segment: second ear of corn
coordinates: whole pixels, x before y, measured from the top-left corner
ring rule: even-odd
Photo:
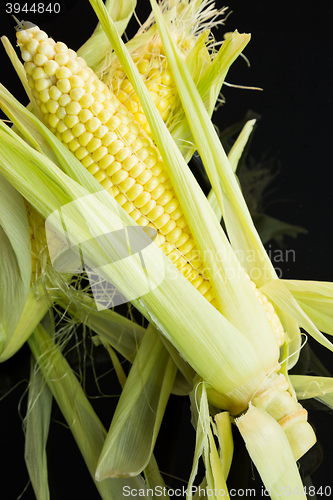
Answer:
[[[155,241],[183,274],[209,302],[215,305],[214,292],[193,238],[158,151],[144,129],[144,120],[135,121],[135,114],[139,112],[137,97],[133,95],[133,102],[128,81],[124,80],[130,93],[123,96],[125,105],[117,98],[76,53],[61,42],[56,42],[37,26],[17,32],[17,40],[20,47],[28,80],[35,102],[42,114],[44,122],[65,146],[80,160],[82,164],[140,226],[151,226],[157,230],[158,237]],[[257,405],[269,408],[266,399],[280,403],[281,398],[287,402],[286,409],[293,414],[301,406],[283,389],[285,396],[270,388],[262,395],[257,397]],[[283,342],[284,332],[274,308],[253,284],[254,292],[266,311],[280,346]],[[279,413],[277,419],[287,421],[283,423],[289,430],[291,443],[300,426],[295,426],[286,413]],[[306,441],[312,446],[314,433]],[[298,458],[299,448],[295,444],[295,458]],[[303,422],[306,415],[299,416]],[[308,432],[311,426],[306,422]]]
[[[171,73],[168,69],[167,61],[163,53],[163,47],[161,43],[153,40],[143,48],[132,56],[138,70],[164,122],[167,122],[171,112],[173,103],[175,99],[176,90]],[[138,97],[135,92],[124,71],[116,59],[114,65],[106,72],[102,76],[102,81],[110,88],[121,103],[133,114],[135,121],[139,123],[146,133],[150,135],[151,131]]]

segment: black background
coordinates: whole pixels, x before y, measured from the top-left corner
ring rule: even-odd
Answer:
[[[267,214],[308,229],[308,234],[286,239],[287,248],[295,250],[295,262],[281,264],[283,278],[333,281],[331,258],[332,240],[332,84],[332,46],[331,41],[333,5],[331,1],[259,1],[234,0],[227,3],[232,13],[225,23],[215,34],[221,39],[225,31],[251,32],[252,38],[244,53],[252,64],[248,69],[243,59],[236,60],[227,77],[227,81],[233,84],[261,87],[263,92],[223,87],[226,104],[218,111],[213,121],[222,129],[243,118],[249,109],[261,116],[255,131],[251,146],[251,154],[258,162],[264,157],[273,159],[280,168],[280,172],[270,189],[270,195],[265,198],[265,210]],[[16,500],[29,482],[23,459],[23,435],[18,405],[26,385],[28,349],[24,348],[11,360],[0,366],[2,395],[16,383],[22,381],[10,394],[0,401],[1,413],[0,449],[3,463],[1,477],[1,499]],[[55,409],[49,443],[49,459],[52,487],[51,499],[99,498],[68,430],[57,422],[62,418]],[[62,41],[75,50],[91,35],[96,23],[95,15],[87,0],[59,1],[61,8],[61,14],[32,15],[27,18],[37,24],[54,38]],[[312,410],[309,417],[315,426],[324,456],[323,465],[311,476],[315,487],[332,485],[331,468],[333,453],[332,415],[322,411]],[[183,464],[191,458],[194,435],[187,425],[189,416],[187,403],[173,397],[168,416],[174,426],[180,424],[177,466],[173,473],[186,480],[189,472],[188,467]],[[27,103],[24,91],[1,46],[0,49],[1,71],[0,81],[22,102]],[[15,44],[14,22],[5,12],[5,3],[0,1],[0,33],[7,36]],[[166,471],[170,433],[165,429],[158,444],[161,468]],[[311,345],[331,371],[332,355],[310,340]],[[137,12],[140,19],[144,21],[148,2],[139,0]],[[21,498],[35,498],[30,485]],[[102,410],[112,413],[113,401],[109,398],[108,407]],[[17,17],[27,19],[26,14]]]

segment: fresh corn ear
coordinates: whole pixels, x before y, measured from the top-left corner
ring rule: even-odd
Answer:
[[[95,178],[116,200],[129,215],[141,226],[152,226],[158,231],[157,243],[187,278],[206,298],[210,303],[214,298],[214,293],[208,278],[204,272],[203,265],[179,203],[173,190],[165,168],[157,149],[135,120],[133,115],[96,76],[86,63],[62,42],[56,43],[36,26],[17,33],[17,40],[20,47],[29,85],[32,90],[36,106],[41,110],[44,122],[63,144],[67,146]]]
[[[157,35],[156,38],[149,42],[137,52],[131,55],[142,78],[145,83],[154,102],[164,122],[168,120],[176,98],[176,88],[163,51],[163,46]],[[149,125],[139,99],[120,64],[116,59],[114,66],[112,66],[103,74],[101,78],[113,92],[123,105],[134,115],[134,119],[141,125],[147,134],[152,134]]]
[[[204,269],[194,242],[162,161],[156,148],[132,114],[97,77],[76,54],[61,42],[56,43],[36,26],[18,32],[17,37],[25,64],[25,68],[36,106],[40,109],[44,121],[61,142],[76,156],[94,177],[116,200],[131,217],[141,226],[150,225],[158,230],[158,244],[188,279],[211,303],[215,305],[213,289]],[[258,298],[267,309],[279,333],[277,337],[279,345],[283,342],[283,330],[272,307],[261,293],[253,287]]]
[[[205,71],[217,54],[214,48],[214,40],[210,28],[223,24],[223,18],[226,8],[219,9],[210,1],[196,1],[164,0],[160,5],[164,16],[168,19],[171,32],[184,59],[184,64],[188,64],[195,75],[202,77]],[[127,45],[128,49],[141,77],[147,88],[163,120],[169,128],[179,122],[181,104],[159,33],[155,30],[156,26],[154,17],[150,16],[140,28],[136,35]],[[111,89],[119,100],[134,114],[135,119],[150,136],[151,132],[146,116],[139,99],[118,59],[112,53],[111,57],[104,57],[104,63],[96,71],[101,80]]]
[[[181,272],[209,302],[216,306],[215,295],[208,276],[204,269],[200,255],[170,181],[165,167],[157,149],[129,108],[134,110],[138,99],[134,96],[133,105],[124,106],[77,54],[61,42],[56,43],[36,26],[31,28],[17,32],[17,39],[20,46],[29,85],[35,100],[35,105],[39,107],[45,123],[58,138],[80,161],[95,178],[116,200],[129,215],[141,226],[150,226],[157,230],[158,237],[155,241]],[[265,309],[279,344],[282,345],[284,336],[283,328],[273,307],[262,293],[251,283],[259,300]]]

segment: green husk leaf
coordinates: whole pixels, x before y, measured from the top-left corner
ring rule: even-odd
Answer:
[[[188,489],[187,500],[192,500],[193,496],[193,492],[192,488],[194,480],[198,470],[199,458],[203,456],[206,471],[207,491],[207,497],[211,500],[215,500],[219,498],[229,498],[229,495],[222,468],[219,455],[217,451],[210,425],[209,409],[207,395],[205,385],[200,379],[197,379],[195,387],[190,396],[191,400],[192,416],[196,430],[196,443],[192,469],[188,485]]]
[[[322,334],[303,310],[281,280],[273,280],[259,289],[275,303],[278,307],[284,311],[302,327],[316,340],[330,350],[333,351],[333,344]]]
[[[216,414],[214,418],[216,426],[214,428],[216,434],[218,438],[220,448],[219,453],[222,466],[223,476],[227,479],[231,465],[233,454],[234,447],[231,426],[230,416],[228,412],[221,412],[223,413]]]
[[[291,293],[298,303],[316,326],[323,332],[333,335],[333,283],[327,282],[293,280],[282,280],[286,287]]]
[[[247,413],[235,420],[237,426],[244,440],[249,454],[257,469],[272,500],[285,499],[293,499],[306,500],[306,496],[303,492],[303,486],[291,448],[285,433],[280,425],[269,415],[264,411],[257,408],[251,405]]]
[[[225,480],[221,463],[219,455],[217,451],[212,431],[213,430],[209,429],[208,441],[205,447],[204,452],[206,468],[206,472],[207,486],[208,497],[212,500],[216,500],[220,498],[225,498],[230,499],[227,487]]]
[[[168,32],[155,0],[151,0],[151,2],[168,61],[176,83],[183,105],[197,148],[206,168],[211,183],[222,210],[230,239],[243,266],[251,277],[251,272],[254,268],[259,275],[254,281],[259,286],[270,280],[276,278],[276,274],[255,228],[237,181],[212,123],[191,77],[181,58],[176,45]],[[233,36],[238,37],[238,32],[228,37],[227,42],[231,43]],[[157,144],[163,157],[160,144]],[[145,110],[148,121],[147,111]]]
[[[25,460],[29,474],[30,480],[34,490],[37,500],[49,500],[50,496],[48,484],[46,445],[49,431],[52,403],[52,394],[46,384],[42,374],[36,370],[35,362],[32,359],[29,387],[27,414],[24,421],[25,427]]]
[[[6,361],[18,351],[26,341],[50,308],[52,304],[50,299],[46,294],[41,284],[35,289],[34,287],[30,289],[21,315],[18,323],[9,341],[0,357],[0,362]]]
[[[22,313],[29,292],[32,266],[31,261],[31,250],[29,226],[25,206],[21,196],[8,182],[1,174],[0,176],[0,264],[1,268],[0,277],[0,288],[1,292],[0,305],[0,353],[4,354],[13,335]],[[16,345],[12,348],[15,352],[19,349],[20,345]]]
[[[82,57],[92,69],[98,66],[100,62],[104,59],[106,55],[112,51],[112,47],[100,24],[100,22],[91,36],[78,51],[78,56]],[[105,6],[114,22],[119,35],[122,36],[134,12],[136,5],[136,0],[124,0],[120,2],[117,0],[107,0]]]
[[[193,498],[192,489],[194,481],[198,471],[199,461],[204,452],[205,442],[206,443],[210,425],[208,403],[204,383],[198,378],[193,390],[190,394],[192,417],[193,423],[196,430],[196,441],[192,468],[189,479],[187,489],[188,493],[185,500],[192,500]]]
[[[205,476],[203,480],[201,483],[197,488],[193,497],[193,500],[206,500],[207,496],[206,494],[207,482],[206,478]]]
[[[207,37],[207,33],[203,32],[190,52],[186,60],[186,65],[188,70],[191,75],[210,118],[215,108],[220,91],[229,68],[242,51],[250,39],[249,35],[241,35],[237,31],[227,40],[225,40],[218,53],[213,55],[213,60],[211,61],[204,43]],[[193,135],[183,108],[179,102],[177,112],[177,121],[171,123],[170,131],[185,159],[189,161],[196,148],[193,144]]]
[[[157,331],[150,325],[142,341],[120,398],[107,436],[99,460],[96,472],[97,481],[101,481],[109,477],[127,477],[134,476],[142,472],[149,463],[169,396],[173,385],[176,373],[176,367],[170,357],[159,337]]]
[[[98,458],[102,449],[106,433],[105,429],[95,413],[71,368],[57,346],[55,344],[51,336],[40,324],[28,341],[29,345],[48,386],[65,418],[81,452],[90,473],[103,500],[117,500],[123,496],[123,487],[126,486],[130,489],[141,489],[145,492],[145,485],[140,477],[125,479],[111,479],[98,483],[94,478]],[[148,498],[145,494],[144,498]]]
[[[239,160],[241,157],[245,147],[253,130],[256,120],[252,119],[247,121],[237,138],[230,151],[228,155],[228,159],[233,171],[236,172]],[[218,220],[221,221],[222,216],[222,212],[219,205],[216,195],[212,188],[207,197],[208,200]]]
[[[247,144],[257,119],[252,119],[247,121],[237,138],[228,154],[228,159],[233,172],[236,172],[239,161],[243,153],[244,149]]]
[[[232,64],[242,52],[250,40],[250,34],[241,34],[236,30],[235,32],[231,33],[229,37],[225,39],[218,53],[214,58],[212,64],[207,69],[198,86],[198,90],[206,106],[209,115],[211,116],[213,112],[226,76]]]
[[[103,341],[102,342],[104,346],[107,350],[116,373],[119,382],[122,388],[124,388],[126,381],[126,375],[123,369],[116,352],[115,351],[107,342]]]
[[[191,391],[193,385],[193,381],[196,374],[192,367],[188,364],[166,337],[162,335],[160,335],[161,340],[168,351],[170,355],[178,369],[185,379],[187,383],[186,389],[190,388]]]
[[[285,363],[282,368],[286,371],[285,375],[287,376],[287,370],[289,370],[294,366],[295,366],[299,358],[302,339],[300,329],[296,321],[292,317],[279,307],[276,307],[275,309],[277,313],[285,332],[287,332],[286,337],[286,342],[288,347],[286,367],[285,368]]]
[[[305,399],[314,398],[325,404],[330,408],[333,409],[333,378],[329,377],[324,377],[301,375],[290,375],[290,379],[295,390],[296,391],[297,399],[301,400]]]

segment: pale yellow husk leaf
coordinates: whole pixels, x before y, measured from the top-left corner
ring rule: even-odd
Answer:
[[[248,411],[235,422],[245,442],[249,454],[257,469],[272,500],[285,499],[295,499],[306,500],[306,496],[303,492],[303,486],[293,454],[287,438],[281,426],[270,416],[266,412],[251,405]]]
[[[155,328],[149,326],[140,346],[117,406],[113,419],[100,456],[96,472],[96,480],[101,481],[108,477],[128,477],[138,475],[149,463],[162,420],[167,402],[173,385],[176,373],[176,367],[162,343]]]
[[[46,447],[51,416],[52,400],[52,395],[46,384],[41,372],[36,370],[35,362],[32,359],[29,386],[27,413],[24,421],[25,427],[25,460],[29,474],[30,480],[34,490],[37,500],[50,500],[50,494],[48,484],[48,477]]]

